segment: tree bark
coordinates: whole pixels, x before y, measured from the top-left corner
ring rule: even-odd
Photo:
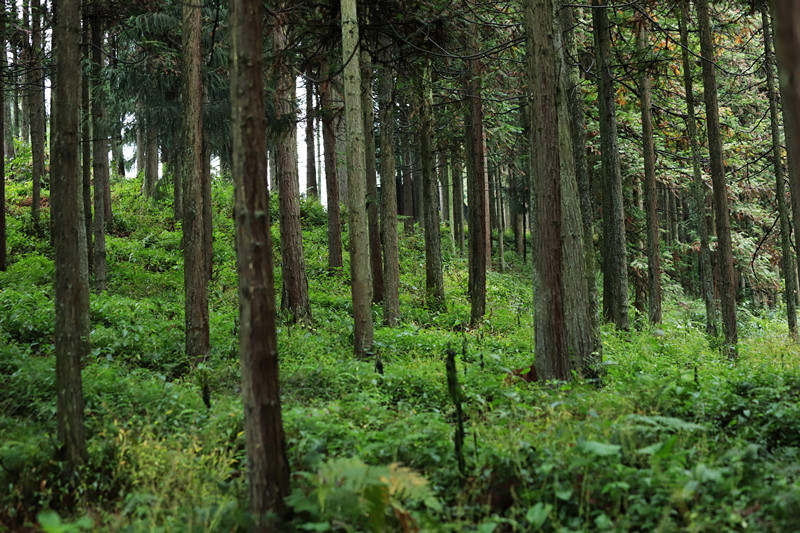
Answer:
[[[709,336],[716,337],[718,328],[717,308],[714,296],[714,275],[709,244],[709,230],[706,218],[706,212],[707,198],[706,187],[702,177],[700,162],[700,151],[697,134],[692,70],[690,61],[687,22],[689,18],[689,0],[682,0],[679,19],[684,86],[687,109],[686,125],[692,153],[693,177],[691,190],[693,195],[695,223],[700,240],[700,278],[706,313],[706,331]]]
[[[202,196],[203,198],[203,244],[206,276],[210,281],[213,273],[213,214],[212,195],[211,172],[211,150],[207,140],[207,136],[204,132],[203,139]]]
[[[383,279],[384,283],[383,308],[384,323],[389,326],[397,326],[400,320],[399,297],[399,265],[398,208],[395,176],[394,133],[394,108],[395,72],[390,66],[384,66],[380,76],[378,85],[381,162],[381,229],[383,245]],[[389,65],[391,58],[389,50],[389,43],[385,41],[381,43],[385,49],[384,65]]]
[[[460,152],[460,147],[457,143],[452,152],[450,160],[452,172],[452,203],[453,207],[452,211],[454,236],[459,253],[463,255],[465,242],[464,236],[463,213],[463,181]]]
[[[445,309],[445,299],[443,281],[440,233],[440,223],[438,209],[438,193],[437,182],[433,162],[434,156],[432,148],[433,130],[432,106],[433,102],[430,59],[424,63],[421,79],[418,84],[420,112],[419,123],[420,128],[419,135],[422,166],[424,224],[426,283],[426,304],[429,308],[440,311]]]
[[[87,243],[87,260],[91,274],[93,262],[92,225],[92,193],[91,174],[92,170],[91,151],[91,144],[92,134],[91,129],[92,119],[90,103],[89,85],[90,71],[85,68],[81,70],[81,141],[82,183],[82,197],[85,226],[85,232]],[[84,7],[81,35],[81,49],[82,61],[89,61],[90,23]]]
[[[235,188],[235,208],[237,263],[239,278],[239,341],[250,503],[250,509],[260,530],[276,528],[265,516],[271,511],[283,514],[285,507],[283,500],[289,493],[289,470],[281,411],[273,271],[268,192],[267,188],[266,127],[263,95],[264,81],[262,69],[263,5],[260,0],[231,0],[232,39],[233,43],[231,93],[233,124],[233,173]]]
[[[404,220],[404,235],[412,235],[414,231],[414,193],[413,159],[412,155],[410,125],[406,115],[411,111],[406,109],[401,116],[401,128],[405,134],[401,143],[404,152],[403,156],[404,162],[402,170],[403,175],[402,192],[403,190]]]
[[[570,379],[570,367],[566,342],[565,320],[563,296],[563,281],[561,177],[559,143],[558,93],[559,79],[556,70],[556,53],[554,37],[552,0],[526,0],[525,23],[529,42],[527,74],[531,98],[531,135],[534,202],[534,215],[537,226],[536,237],[536,256],[534,305],[535,309],[535,367],[538,378],[543,380]]]
[[[144,194],[148,199],[154,196],[158,181],[158,167],[159,155],[157,129],[148,123],[145,129],[145,155],[144,159],[145,163],[143,185],[143,190]]]
[[[91,21],[91,54],[92,58],[91,91],[92,131],[92,163],[94,182],[94,221],[93,269],[95,290],[102,292],[107,286],[105,231],[105,183],[108,179],[108,148],[105,133],[105,96],[100,78],[103,61],[102,46],[104,30],[100,18],[95,15]]]
[[[627,256],[626,250],[624,205],[618,145],[615,96],[610,63],[610,35],[606,0],[592,0],[592,16],[594,27],[595,50],[598,78],[600,129],[604,192],[603,225],[604,255],[603,259],[604,295],[603,309],[606,317],[614,322],[618,329],[625,330],[629,329],[628,304]]]
[[[314,84],[311,79],[312,73],[310,67],[307,72],[305,87],[305,109],[306,113],[305,130],[306,158],[306,193],[308,198],[319,199],[319,193],[317,185],[316,161],[314,139],[315,141],[314,130]]]
[[[44,97],[45,99],[44,74],[42,59],[43,50],[42,43],[42,29],[41,25],[42,15],[42,7],[39,0],[31,0],[31,39],[29,55],[30,59],[29,82],[29,117],[31,141],[33,191],[32,192],[32,217],[34,226],[38,231],[41,207],[41,180],[44,174],[44,155],[46,138]]]
[[[343,268],[341,231],[340,206],[336,158],[336,139],[334,123],[335,111],[332,104],[330,91],[329,66],[327,59],[323,59],[320,69],[320,83],[319,87],[320,99],[320,112],[322,116],[322,122],[327,205],[328,267],[332,271]]]
[[[783,166],[781,158],[781,142],[779,128],[778,105],[778,96],[776,88],[773,67],[774,61],[772,42],[770,15],[766,4],[762,4],[761,8],[762,22],[764,37],[765,61],[771,127],[773,167],[776,181],[776,192],[780,223],[782,258],[782,267],[784,282],[784,299],[786,304],[788,329],[793,338],[797,339],[797,299],[795,290],[797,282],[796,278],[797,272],[793,259],[791,243],[791,224],[786,202]]]
[[[55,254],[55,343],[58,434],[67,459],[74,472],[87,458],[84,422],[84,404],[82,392],[81,371],[82,359],[89,353],[89,289],[85,226],[83,220],[79,166],[79,113],[81,97],[80,79],[76,74],[80,69],[80,2],[76,0],[60,0],[53,33],[53,49],[55,61],[54,99],[57,104],[54,108],[52,206]]]
[[[207,281],[204,245],[202,178],[203,169],[202,74],[201,40],[202,32],[201,18],[202,0],[189,4],[184,4],[182,8],[182,44],[183,78],[182,105],[183,131],[181,171],[184,190],[184,217],[183,222],[186,356],[198,363],[204,360],[209,350],[209,317],[207,293]]]
[[[285,21],[277,19],[272,32],[272,44],[276,60],[273,65],[275,84],[275,107],[278,117],[272,133],[275,143],[277,178],[279,189],[281,256],[281,268],[283,284],[281,303],[281,311],[288,312],[290,321],[306,321],[311,319],[311,312],[308,294],[308,285],[303,254],[303,246],[300,216],[295,111],[293,107],[295,92],[295,79],[293,71],[287,61],[287,27]]]
[[[347,140],[348,207],[349,215],[351,274],[351,287],[354,322],[354,352],[356,356],[363,356],[372,350],[373,340],[373,326],[371,316],[371,289],[368,222],[366,212],[366,174],[365,170],[363,116],[361,105],[361,86],[359,60],[359,31],[356,10],[356,0],[341,0],[342,58],[344,65],[344,94]]]
[[[362,88],[361,92],[365,139],[365,157],[367,196],[367,210],[369,230],[370,254],[372,281],[372,294],[373,302],[378,303],[383,300],[383,282],[380,229],[378,207],[376,160],[372,87],[372,61],[368,51],[361,49],[361,78]]]
[[[5,167],[6,147],[4,143],[0,149],[0,271],[5,271],[7,267],[7,246],[5,206],[6,199],[5,190]],[[2,50],[2,54],[0,54],[0,72],[6,74],[7,64],[6,41],[6,21],[7,13],[5,0],[0,0],[0,50]],[[6,96],[3,76],[0,76],[0,108],[6,109]],[[6,118],[4,113],[0,113],[0,138],[4,138],[9,127],[6,122]]]
[[[710,155],[714,205],[718,244],[717,253],[719,260],[721,284],[721,304],[727,356],[737,358],[738,333],[736,319],[736,296],[730,222],[728,204],[728,193],[724,173],[722,147],[720,132],[715,69],[715,56],[710,27],[708,0],[696,0],[700,36],[703,76],[704,96],[707,120],[707,132]]]

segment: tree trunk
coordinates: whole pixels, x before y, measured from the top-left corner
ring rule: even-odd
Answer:
[[[495,190],[496,198],[495,202],[497,206],[498,216],[498,269],[501,274],[505,270],[504,247],[505,220],[504,216],[503,195],[502,191],[503,189],[503,172],[506,167],[499,167],[495,180]]]
[[[451,244],[453,237],[451,210],[450,180],[449,173],[449,165],[447,156],[445,150],[441,149],[439,157],[439,181],[441,189],[441,195],[442,217],[448,229],[448,233]]]
[[[558,91],[559,81],[556,69],[556,51],[554,43],[553,12],[552,0],[527,0],[525,14],[526,30],[529,42],[528,59],[528,84],[531,94],[531,146],[536,147],[532,163],[534,211],[536,225],[536,256],[534,305],[535,309],[535,367],[538,378],[544,380],[571,378],[566,339],[563,294],[563,279],[561,177],[559,143]]]
[[[599,82],[598,91],[599,117],[602,157],[604,202],[603,217],[604,262],[603,266],[604,288],[604,297],[603,308],[607,318],[613,321],[618,329],[625,330],[629,329],[628,308],[628,291],[624,204],[618,147],[615,94],[610,64],[610,35],[606,0],[592,0],[592,16],[594,27],[595,52]]]
[[[271,235],[267,184],[266,129],[263,93],[265,80],[262,72],[263,6],[261,0],[232,0],[231,5],[231,21],[233,42],[231,92],[233,123],[233,173],[235,188],[235,208],[237,263],[239,278],[239,346],[242,380],[242,399],[244,410],[250,507],[259,529],[268,530],[277,527],[266,520],[267,512],[284,513],[283,499],[289,494],[289,467],[282,421],[276,324]]]
[[[403,173],[403,186],[404,222],[404,235],[412,235],[414,231],[414,189],[413,162],[412,154],[410,125],[405,113],[400,117],[403,122],[402,127],[405,134],[401,142],[404,149],[403,160],[404,158]],[[406,109],[406,114],[410,111]]]
[[[182,8],[182,43],[183,77],[182,106],[183,131],[181,171],[184,190],[184,217],[183,222],[186,356],[198,363],[206,359],[209,349],[209,317],[207,293],[207,281],[204,245],[202,178],[203,169],[202,74],[201,38],[202,34],[201,16],[202,0],[189,4],[184,4]]]
[[[55,61],[55,72],[53,87],[55,99],[52,162],[53,167],[52,206],[55,253],[55,341],[58,434],[68,460],[74,472],[87,458],[85,436],[81,374],[82,359],[89,354],[89,290],[85,227],[83,220],[79,166],[79,115],[81,95],[80,79],[76,74],[81,69],[80,34],[80,2],[76,0],[60,0],[53,30],[53,49]]]
[[[295,99],[295,78],[291,67],[287,62],[287,38],[285,21],[276,21],[272,34],[273,51],[275,58],[273,75],[276,83],[275,96],[275,108],[279,118],[275,123],[273,134],[276,157],[277,178],[279,191],[281,255],[282,259],[281,269],[283,284],[281,303],[281,312],[288,312],[290,321],[306,321],[311,319],[311,312],[308,294],[308,285],[303,254],[303,246],[300,216],[295,113],[293,106]]]
[[[144,195],[148,198],[152,198],[154,196],[158,181],[158,169],[159,155],[157,129],[151,124],[149,120],[145,130],[145,162],[143,186]]]
[[[93,269],[95,288],[99,293],[105,290],[107,281],[106,262],[105,227],[105,197],[104,193],[105,183],[108,179],[108,150],[105,132],[105,97],[100,78],[103,60],[102,45],[104,31],[99,17],[93,16],[91,23],[92,84],[91,91],[92,126],[92,163],[94,182],[94,221]]]
[[[183,185],[181,181],[180,160],[179,162],[180,151],[179,147],[174,145],[168,150],[169,166],[169,170],[171,174],[173,191],[173,217],[175,221],[182,220],[183,216]]]
[[[320,112],[322,116],[322,122],[327,206],[328,266],[331,271],[343,268],[339,191],[338,186],[336,156],[336,140],[334,122],[335,111],[332,104],[330,92],[329,67],[327,58],[322,61],[320,69],[320,77],[321,81],[319,86],[320,100]]]
[[[662,319],[662,306],[660,246],[657,205],[657,189],[655,175],[655,158],[651,104],[651,80],[648,71],[649,65],[645,59],[649,48],[646,23],[643,17],[638,23],[637,34],[637,51],[640,56],[640,61],[645,60],[645,65],[641,73],[640,84],[644,170],[644,194],[646,218],[646,231],[648,270],[648,317],[651,324],[659,324]]]
[[[395,72],[390,66],[384,66],[378,82],[381,164],[381,229],[383,244],[383,279],[384,283],[383,312],[384,323],[389,326],[397,326],[400,320],[399,299],[399,289],[398,210],[395,175],[394,134],[394,108]],[[386,49],[384,65],[389,65],[391,57],[389,50],[389,43],[384,39],[381,44]]]
[[[368,217],[372,282],[372,294],[373,302],[380,303],[383,298],[383,280],[381,252],[381,243],[378,204],[375,140],[374,131],[374,118],[372,88],[372,63],[368,51],[361,49],[361,78],[362,88],[361,92],[365,139],[365,157],[367,196],[367,213]]]
[[[715,57],[709,19],[708,0],[696,0],[695,4],[697,10],[700,35],[703,75],[704,96],[707,120],[707,132],[710,156],[714,206],[718,243],[718,254],[720,266],[722,315],[727,355],[731,358],[736,358],[738,337],[736,318],[736,294],[734,282],[734,268],[727,191],[724,173],[722,147],[720,134],[715,71]]]
[[[310,67],[307,72],[305,87],[305,109],[306,113],[305,130],[306,158],[306,193],[308,198],[319,199],[319,193],[317,185],[316,161],[314,139],[315,141],[314,130],[314,84],[311,79],[312,73]]]
[[[459,253],[463,255],[465,241],[464,237],[463,214],[463,180],[460,153],[460,146],[458,144],[453,148],[450,160],[452,172],[452,193],[453,197],[452,204],[453,224],[454,236]]]
[[[797,339],[797,300],[795,291],[797,272],[793,260],[791,244],[791,226],[786,201],[783,166],[781,158],[781,142],[779,129],[778,106],[778,98],[773,70],[774,59],[773,54],[769,11],[767,5],[762,5],[761,10],[764,38],[765,62],[771,127],[773,167],[776,181],[776,192],[780,223],[782,258],[781,268],[785,284],[784,295],[787,311],[787,319],[789,331],[793,338]]]
[[[368,222],[366,212],[366,179],[364,149],[363,113],[361,107],[361,85],[359,61],[359,31],[356,10],[356,0],[341,0],[342,47],[345,110],[347,141],[347,159],[348,189],[352,298],[354,321],[354,353],[358,356],[363,356],[372,350],[373,340],[373,326],[371,318],[371,289]]]
[[[31,39],[29,81],[29,99],[30,103],[29,114],[31,142],[33,191],[32,190],[32,215],[34,227],[38,230],[39,224],[41,205],[40,191],[41,187],[41,180],[44,174],[44,158],[46,135],[44,97],[45,99],[44,72],[42,61],[43,52],[42,41],[41,13],[42,7],[39,0],[31,0]]]
[[[471,308],[471,324],[476,325],[485,314],[486,298],[486,273],[489,257],[486,251],[489,238],[487,227],[489,213],[486,195],[488,185],[486,177],[484,143],[482,93],[480,74],[480,66],[477,59],[466,60],[466,69],[464,83],[464,91],[466,96],[465,117],[465,138],[467,169],[467,179],[469,247],[469,280],[468,284]],[[471,39],[468,46],[472,51],[478,47]]]
[[[5,205],[6,200],[5,189],[5,167],[6,147],[4,143],[0,148],[0,271],[5,271],[7,267],[7,247]],[[0,31],[0,48],[3,52],[0,55],[0,72],[6,74],[7,64],[6,43],[5,30],[7,13],[5,0],[0,0]],[[0,138],[5,138],[5,134],[10,128],[6,121],[6,117],[4,113],[0,113]],[[3,77],[0,75],[0,108],[6,109],[6,96]]]
[[[209,281],[213,273],[213,213],[212,196],[211,173],[211,151],[208,143],[206,134],[204,132],[203,149],[202,195],[203,199],[203,217],[204,255],[206,274]]]
[[[700,152],[697,134],[692,70],[689,54],[689,47],[687,23],[689,19],[689,0],[682,0],[679,19],[683,72],[687,109],[687,133],[691,145],[693,170],[692,193],[694,205],[694,213],[697,230],[700,240],[700,278],[706,311],[706,329],[708,336],[717,337],[717,309],[714,297],[714,275],[709,244],[709,232],[706,214],[707,196],[705,184],[702,177],[700,162]]]
[[[433,161],[434,157],[432,146],[433,134],[433,123],[432,108],[433,102],[430,59],[424,63],[421,79],[418,84],[420,112],[419,123],[420,129],[419,133],[422,168],[424,223],[426,285],[426,304],[429,308],[440,311],[445,309],[445,300],[443,280],[440,234],[440,224],[438,208],[438,190]]]
[[[90,275],[93,268],[92,217],[92,196],[91,171],[92,167],[91,154],[92,125],[89,89],[90,72],[85,69],[81,69],[81,132],[82,194],[83,211],[85,224],[85,232],[87,243],[87,258]],[[90,61],[89,43],[90,39],[90,23],[84,7],[84,14],[81,33],[81,49],[82,61]]]
[[[146,147],[145,140],[146,139],[145,132],[145,121],[143,111],[141,108],[141,104],[136,104],[139,111],[136,116],[136,174],[144,176],[142,173],[145,168]]]

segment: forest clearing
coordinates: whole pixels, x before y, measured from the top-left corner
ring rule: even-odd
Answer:
[[[0,531],[204,531],[560,531],[800,531],[800,347],[797,337],[800,189],[800,76],[800,8],[791,1],[562,2],[558,0],[470,1],[411,0],[284,2],[253,0],[142,1],[0,0],[0,184]]]

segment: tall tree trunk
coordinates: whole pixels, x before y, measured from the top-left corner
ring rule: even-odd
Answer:
[[[30,122],[33,191],[32,192],[32,215],[34,227],[38,230],[39,224],[41,205],[40,191],[41,187],[41,180],[44,174],[44,156],[46,137],[45,114],[44,97],[45,99],[44,73],[42,58],[43,54],[41,21],[42,17],[42,7],[39,0],[31,0],[31,39],[29,80]]]
[[[137,175],[141,175],[145,168],[146,148],[145,122],[144,111],[141,104],[137,104],[136,123],[136,171]]]
[[[646,21],[643,17],[638,23],[637,34],[637,50],[640,56],[640,61],[645,59],[645,65],[641,72],[640,83],[644,173],[644,194],[646,217],[647,255],[648,263],[648,317],[651,324],[659,324],[662,319],[662,306],[660,246],[657,205],[657,189],[655,175],[655,154],[653,136],[653,127],[651,105],[651,79],[648,71],[649,65],[646,59],[648,55],[649,47],[647,33]]]
[[[771,26],[770,15],[766,4],[762,4],[761,8],[762,22],[764,37],[765,62],[771,126],[773,166],[776,182],[776,192],[780,223],[782,258],[782,268],[785,287],[784,295],[787,311],[787,319],[789,331],[793,338],[797,339],[797,299],[795,290],[797,283],[796,277],[797,273],[793,259],[791,243],[791,225],[786,202],[783,167],[781,157],[781,142],[779,129],[778,106],[778,95],[776,89],[773,68],[774,60],[772,46]]]
[[[273,135],[275,143],[277,178],[279,189],[281,255],[282,259],[281,269],[283,284],[281,304],[281,311],[288,312],[290,321],[305,321],[311,319],[311,312],[308,294],[308,285],[303,254],[303,245],[300,218],[298,169],[297,164],[297,145],[294,103],[295,99],[295,79],[292,68],[288,63],[286,25],[285,21],[277,20],[273,29],[272,36],[273,49],[276,59],[273,67],[276,86],[275,95],[275,108],[279,117]]]
[[[320,83],[319,87],[320,99],[320,112],[322,116],[322,123],[323,137],[327,208],[328,262],[328,267],[331,271],[343,268],[339,193],[336,158],[336,140],[334,122],[335,111],[331,99],[329,73],[329,64],[327,58],[324,58],[320,68]]]
[[[91,94],[92,126],[92,163],[94,182],[94,221],[93,269],[95,289],[99,292],[105,290],[107,281],[106,262],[105,228],[106,224],[105,215],[105,197],[104,193],[105,183],[108,179],[108,150],[105,132],[105,96],[102,84],[100,80],[103,61],[102,45],[104,31],[100,17],[93,15],[91,22],[91,53],[92,57]]]
[[[125,163],[123,151],[122,130],[121,122],[118,117],[114,122],[114,126],[112,136],[112,157],[115,165],[115,169],[117,173],[121,178],[125,179]]]
[[[384,283],[383,312],[384,323],[389,326],[396,326],[400,321],[399,294],[398,208],[395,176],[394,133],[394,108],[395,72],[390,66],[384,66],[379,78],[378,89],[381,162],[381,229],[383,245],[383,279]],[[390,65],[390,43],[383,39],[381,44],[386,49],[384,65]]]
[[[422,173],[422,162],[421,139],[415,139],[412,143],[412,166],[411,170],[412,176],[413,212],[414,221],[424,228],[424,185]],[[419,108],[414,111],[416,119],[413,125],[415,129],[420,128],[419,121]]]
[[[203,230],[204,242],[203,242],[205,266],[207,277],[210,281],[213,273],[213,214],[212,195],[211,172],[211,150],[205,133],[204,131],[203,150],[202,194],[203,200]]]
[[[506,167],[501,167],[498,172],[496,179],[496,185],[495,189],[496,193],[496,203],[498,207],[498,264],[499,272],[503,273],[505,269],[504,246],[505,220],[503,201],[503,172]]]
[[[624,218],[624,205],[618,145],[615,94],[610,64],[610,35],[606,0],[592,0],[592,16],[594,28],[595,52],[599,82],[598,91],[599,116],[603,175],[604,183],[603,229],[604,251],[603,262],[604,296],[603,309],[606,317],[614,322],[618,329],[625,330],[629,329],[627,263]]]
[[[263,6],[261,0],[231,0],[232,39],[233,43],[231,93],[233,121],[233,174],[235,185],[235,208],[237,263],[239,278],[239,346],[242,380],[242,400],[244,409],[250,508],[259,528],[268,529],[275,527],[266,520],[267,512],[274,511],[281,515],[285,508],[283,500],[289,493],[289,467],[282,421],[276,324],[271,235],[267,184],[266,129],[263,93],[264,79],[262,70]]]
[[[480,75],[480,65],[477,59],[468,59],[466,63],[464,85],[466,101],[465,112],[465,138],[467,169],[468,222],[469,238],[469,292],[471,308],[471,325],[477,324],[485,314],[486,298],[486,271],[490,258],[487,254],[487,245],[490,236],[487,227],[489,217],[487,195],[488,187],[485,163],[482,94]],[[478,46],[471,39],[468,43],[471,50],[475,50]]]
[[[537,226],[536,237],[536,256],[534,305],[535,309],[535,366],[538,379],[570,379],[570,367],[566,342],[566,331],[563,295],[563,278],[561,177],[559,143],[558,90],[559,82],[556,66],[556,53],[554,39],[552,0],[526,0],[525,22],[529,43],[527,72],[531,109],[531,145],[536,147],[532,163],[534,181],[534,213]]]
[[[693,177],[691,190],[694,204],[694,213],[697,230],[700,240],[700,278],[706,313],[706,330],[709,336],[716,337],[717,333],[717,309],[714,297],[714,275],[709,244],[709,232],[706,216],[707,194],[700,167],[700,151],[697,133],[693,84],[692,65],[690,61],[687,22],[689,18],[689,0],[682,0],[680,7],[681,11],[679,19],[684,86],[687,108],[687,114],[686,125],[692,153]]]
[[[439,182],[441,189],[441,195],[442,218],[448,229],[448,233],[451,245],[453,237],[451,210],[450,181],[449,172],[449,164],[447,155],[445,149],[440,149],[439,154]]]
[[[31,55],[29,35],[31,34],[31,25],[29,13],[30,0],[23,0],[21,13],[22,17],[23,38],[20,45],[19,56],[19,64],[23,65],[25,70],[20,77],[23,86],[21,90],[22,94],[21,125],[21,135],[23,143],[30,143],[31,137],[30,111],[32,104],[30,98],[31,94],[30,87],[31,81],[30,76],[31,64]]]
[[[401,128],[403,132],[401,144],[404,149],[403,160],[404,158],[404,164],[402,169],[403,177],[402,183],[404,211],[404,235],[413,235],[414,229],[414,185],[412,149],[410,126],[406,113],[411,111],[407,109],[401,116]]]
[[[366,171],[365,173],[363,114],[361,107],[361,87],[359,59],[359,31],[356,10],[356,0],[341,0],[342,56],[344,66],[344,94],[347,140],[348,207],[349,213],[352,300],[354,320],[354,353],[360,357],[371,351],[373,343],[373,326],[371,316],[371,290],[368,223],[366,212]]]
[[[430,309],[441,310],[445,309],[445,300],[443,280],[440,234],[440,223],[438,209],[438,192],[436,176],[434,170],[434,156],[432,147],[433,133],[433,124],[432,107],[433,103],[431,69],[429,58],[423,66],[421,78],[418,84],[420,112],[419,123],[420,129],[419,134],[422,165],[422,177],[424,193],[423,204],[425,233],[426,304]]]
[[[378,203],[375,140],[374,131],[374,119],[372,81],[373,72],[370,54],[362,48],[361,53],[361,78],[362,88],[361,92],[365,139],[365,158],[367,197],[367,213],[368,217],[372,282],[372,294],[373,302],[381,302],[383,298],[383,280],[381,250],[381,244]]]
[[[0,148],[0,271],[5,271],[7,267],[7,247],[5,205],[6,200],[5,189],[5,166],[6,148],[4,144]],[[6,38],[6,0],[0,0],[0,49],[2,52],[0,55],[0,87],[0,108],[5,109],[6,100],[5,85],[3,77],[6,73],[7,67]],[[5,115],[0,112],[0,138],[4,138],[6,133],[10,128],[7,124]]]
[[[93,268],[92,215],[92,177],[91,144],[92,134],[91,130],[92,120],[89,91],[89,81],[91,74],[89,69],[84,68],[81,72],[81,137],[82,187],[82,198],[86,240],[87,240],[87,257],[90,273]],[[82,22],[81,39],[81,49],[82,61],[90,61],[90,21],[84,6],[84,14]]]
[[[182,53],[183,71],[182,112],[183,130],[181,171],[184,190],[184,216],[183,223],[185,314],[185,342],[186,356],[194,359],[196,363],[203,361],[209,352],[209,320],[206,267],[204,245],[202,178],[203,169],[202,74],[201,40],[202,32],[201,18],[202,0],[198,0],[191,4],[182,4]]]
[[[182,220],[183,216],[183,185],[181,181],[180,159],[179,161],[180,151],[179,146],[174,146],[179,143],[173,143],[173,145],[169,150],[168,155],[170,163],[169,166],[172,180],[173,192],[173,217],[175,221]]]
[[[460,152],[460,147],[457,143],[452,150],[450,161],[452,172],[452,206],[454,236],[459,253],[463,254],[465,242],[464,236],[463,213],[463,181]]]
[[[155,193],[158,181],[158,164],[159,160],[158,137],[156,128],[151,124],[152,120],[149,120],[145,130],[145,162],[143,186],[144,195],[148,198],[152,198]]]
[[[305,94],[305,109],[306,113],[305,130],[306,158],[306,193],[308,198],[319,199],[319,192],[317,186],[317,179],[315,149],[314,120],[315,115],[314,110],[314,83],[311,79],[312,73],[310,67],[306,73]]]
[[[731,358],[736,358],[738,337],[736,318],[736,297],[730,223],[726,183],[724,173],[722,147],[720,132],[715,69],[715,56],[710,27],[708,0],[695,0],[698,17],[702,60],[704,96],[707,120],[707,132],[710,156],[714,206],[718,243],[717,253],[719,260],[721,284],[721,305],[727,355]]]
[[[52,164],[54,168],[52,187],[52,205],[55,253],[55,346],[58,436],[64,448],[66,458],[75,473],[87,457],[84,422],[84,404],[82,392],[81,369],[82,360],[89,353],[89,290],[85,227],[83,221],[79,164],[79,115],[81,94],[80,79],[76,74],[81,69],[80,34],[80,2],[76,0],[59,0],[53,33],[53,49],[55,61],[54,92],[54,118]]]

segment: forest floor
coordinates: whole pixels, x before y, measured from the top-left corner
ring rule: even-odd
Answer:
[[[601,383],[532,384],[508,374],[533,362],[531,270],[511,250],[506,273],[489,272],[487,317],[480,329],[468,330],[467,262],[443,239],[447,312],[433,313],[424,308],[424,243],[420,232],[401,239],[401,326],[376,328],[375,340],[385,373],[378,375],[373,361],[353,358],[348,258],[340,275],[326,272],[326,215],[319,204],[303,203],[303,236],[313,320],[309,325],[280,325],[278,332],[284,420],[294,485],[289,504],[295,516],[285,529],[324,531],[558,531],[621,530],[656,531],[788,531],[800,529],[800,348],[789,339],[781,312],[740,310],[740,360],[734,364],[721,357],[704,335],[703,305],[674,286],[667,286],[663,334],[645,328],[622,334],[607,326],[602,332],[605,373]],[[46,232],[35,238],[25,200],[30,182],[8,183],[10,268],[0,278],[0,529],[175,531],[227,531],[247,528],[245,459],[237,339],[237,289],[230,185],[214,185],[214,273],[209,292],[212,350],[208,361],[195,370],[184,355],[181,233],[166,202],[146,202],[138,193],[138,180],[113,185],[114,224],[108,239],[109,290],[91,297],[92,349],[83,371],[89,462],[77,481],[64,478],[55,438],[52,251]],[[447,391],[444,357],[448,347],[454,348],[465,399],[465,476],[459,476],[453,445],[454,407]],[[206,409],[199,391],[202,382],[211,385],[211,407]],[[273,223],[274,256],[279,263],[278,226]]]

